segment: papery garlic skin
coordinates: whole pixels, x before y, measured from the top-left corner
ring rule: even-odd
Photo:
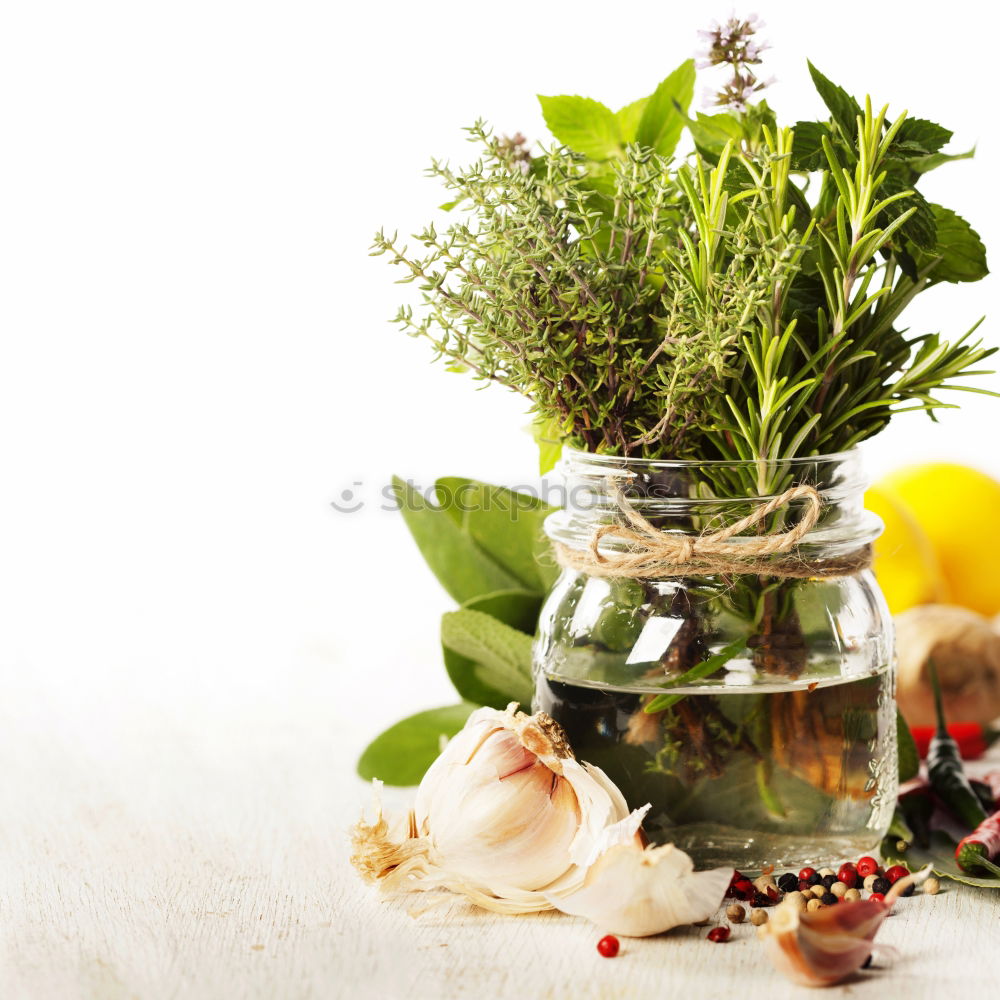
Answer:
[[[477,709],[431,767],[421,783],[405,834],[394,838],[380,813],[373,824],[359,823],[355,830],[353,863],[364,876],[388,889],[449,889],[486,908],[511,913],[552,909],[552,904],[541,890],[569,891],[582,885],[586,873],[579,861],[594,855],[594,846],[606,829],[616,826],[615,837],[627,836],[617,825],[630,816],[622,794],[600,769],[575,761],[559,726],[542,713],[529,717],[511,705],[504,713],[488,708]],[[631,823],[631,837],[637,838],[641,815]]]
[[[724,868],[695,872],[692,858],[673,845],[643,848],[633,840],[608,847],[602,852],[587,872],[583,886],[566,894],[549,894],[549,899],[557,909],[568,914],[585,917],[603,930],[624,936],[641,937],[662,933],[675,927],[707,919],[717,910],[731,881],[733,869]]]

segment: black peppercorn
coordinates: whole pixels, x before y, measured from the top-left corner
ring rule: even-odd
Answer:
[[[815,872],[806,879],[806,880],[810,886],[814,886],[820,884],[823,880],[822,876]]]
[[[825,892],[820,899],[820,902],[826,905],[834,905],[839,902],[839,898],[831,892]]]
[[[822,883],[826,889],[831,888],[834,883],[838,880],[836,875],[827,875],[822,878]]]
[[[792,873],[785,873],[778,878],[778,887],[784,892],[796,891],[799,887],[799,881],[796,875]]]
[[[891,887],[889,880],[883,877],[878,877],[872,884],[871,892],[876,893],[884,894],[888,893]]]

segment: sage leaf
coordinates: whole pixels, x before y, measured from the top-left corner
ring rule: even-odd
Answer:
[[[902,715],[897,708],[896,715],[896,734],[899,782],[903,783],[917,776],[920,768],[920,760],[918,751],[910,729]]]
[[[534,691],[531,672],[533,639],[531,635],[510,627],[487,613],[466,609],[444,614],[441,623],[441,640],[445,650],[446,666],[453,683],[464,697],[482,698],[482,703],[501,708],[512,700],[524,706],[529,706]]]
[[[985,247],[979,235],[966,220],[953,211],[932,203],[930,207],[935,219],[936,231],[936,244],[931,251],[920,250],[916,255],[917,265],[922,268],[938,260],[930,274],[930,282],[968,282],[980,280],[989,273]]]
[[[464,603],[460,609],[478,611],[492,616],[506,625],[532,636],[536,633],[539,615],[544,596],[536,592],[525,590],[504,590],[474,598]]]
[[[466,701],[459,704],[426,710],[399,721],[373,740],[363,752],[357,763],[357,773],[365,780],[379,779],[389,785],[406,786],[418,784],[429,766],[439,756],[443,740],[450,739],[463,727],[469,715],[477,706]]]
[[[479,547],[461,521],[456,519],[454,510],[429,505],[420,492],[397,477],[393,477],[393,483],[404,519],[427,564],[449,595],[460,603],[476,596],[521,586],[521,581]]]
[[[520,587],[542,593],[548,588],[536,559],[540,539],[544,539],[541,523],[554,509],[539,498],[502,487],[460,477],[444,477],[436,482],[437,494],[452,517],[458,521],[477,547],[503,569],[515,582],[508,587]]]
[[[603,104],[593,99],[570,95],[552,96],[538,96],[546,124],[553,135],[559,142],[590,159],[599,161],[607,159],[620,152],[623,144],[619,122],[614,113]]]
[[[685,125],[689,106],[693,98],[695,79],[695,60],[689,59],[680,65],[660,83],[648,100],[640,119],[635,140],[642,146],[650,148],[662,156],[669,156],[673,154]]]
[[[845,138],[853,141],[857,134],[857,116],[863,116],[861,108],[857,101],[842,88],[832,82],[809,61],[808,67],[816,89]]]
[[[465,700],[501,709],[524,693],[521,685],[507,686],[493,682],[490,666],[443,645],[443,658],[448,675],[460,696]],[[521,590],[508,590],[476,598],[462,605],[462,609],[481,612],[494,618],[513,629],[531,636],[536,633],[542,598],[540,594]]]

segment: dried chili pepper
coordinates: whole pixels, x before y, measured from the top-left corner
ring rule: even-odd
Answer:
[[[927,761],[928,775],[931,787],[942,803],[968,828],[975,828],[986,819],[987,814],[965,775],[958,744],[948,733],[944,718],[939,681],[933,660],[928,662],[929,670],[934,696],[938,723],[936,731],[928,750]]]
[[[1000,730],[974,722],[961,722],[947,724],[948,734],[955,739],[964,760],[976,759],[982,756],[985,752],[1000,736]],[[920,757],[926,757],[936,730],[934,726],[912,726],[911,731]]]
[[[993,863],[993,859],[1000,857],[1000,811],[997,811],[980,823],[973,832],[961,840],[957,846],[955,855],[958,865],[967,872],[972,872],[979,867],[1000,878],[1000,866]]]

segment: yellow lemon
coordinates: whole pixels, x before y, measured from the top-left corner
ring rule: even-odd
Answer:
[[[865,493],[865,506],[881,518],[885,527],[884,533],[874,542],[874,571],[892,614],[897,614],[920,604],[941,602],[947,599],[947,590],[931,544],[916,520],[904,506],[891,495],[877,487],[872,487]]]
[[[917,522],[931,545],[947,586],[949,602],[991,616],[1000,612],[1000,482],[978,470],[952,463],[933,463],[907,467],[889,475],[877,484],[880,490],[901,504]]]

